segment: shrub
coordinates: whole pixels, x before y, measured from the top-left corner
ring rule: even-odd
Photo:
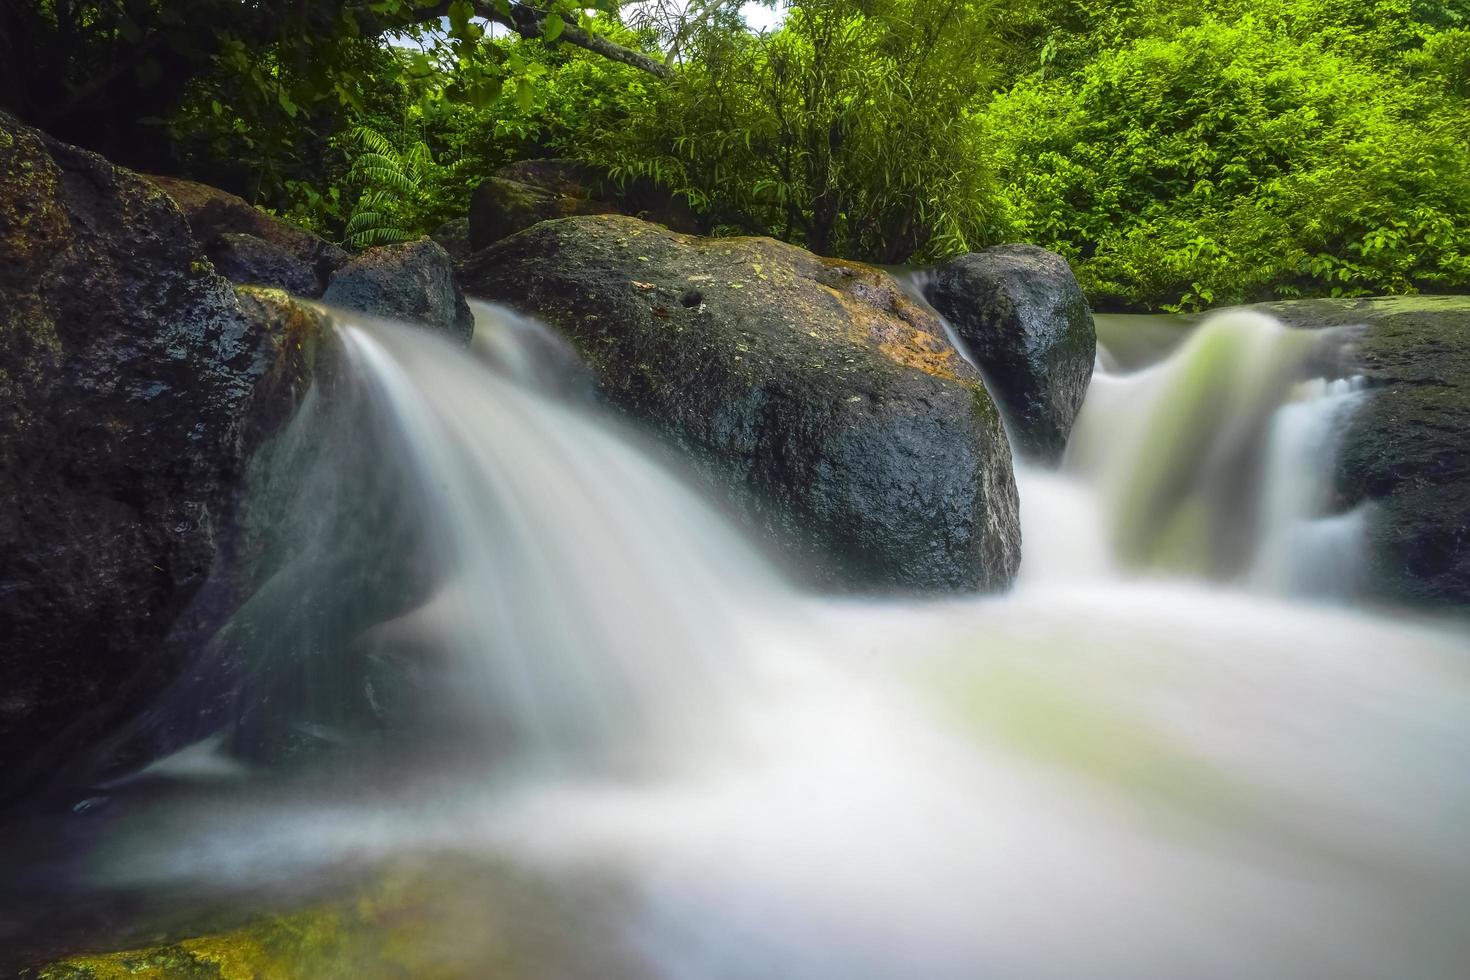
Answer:
[[[1436,83],[1381,69],[1309,39],[1292,39],[1249,15],[1232,24],[1209,18],[1168,38],[1143,37],[1096,58],[1067,78],[1031,77],[993,101],[986,114],[987,142],[1019,233],[1068,254],[1096,303],[1121,308],[1191,307],[1296,295],[1337,295],[1463,288],[1470,282],[1470,236],[1462,217],[1470,211],[1470,132],[1465,105]]]

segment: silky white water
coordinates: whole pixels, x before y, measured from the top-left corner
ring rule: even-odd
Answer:
[[[411,852],[497,857],[562,890],[614,888],[596,923],[615,937],[604,962],[581,973],[531,963],[524,975],[733,980],[892,978],[1461,978],[1470,974],[1470,770],[1470,644],[1461,628],[1353,608],[1359,516],[1332,505],[1330,464],[1341,422],[1365,394],[1350,379],[1313,376],[1323,340],[1248,314],[1204,324],[1169,359],[1132,373],[1099,371],[1061,470],[1019,472],[1025,545],[1021,578],[1010,595],[880,603],[800,595],[640,440],[591,409],[545,394],[539,356],[500,335],[502,314],[479,308],[479,360],[437,338],[391,325],[342,319],[351,368],[369,394],[360,426],[408,458],[406,502],[422,511],[443,580],[421,608],[366,631],[357,648],[430,662],[438,682],[424,689],[455,719],[460,755],[354,780],[353,791],[252,792],[183,805],[161,833],[156,814],[127,826],[87,871],[96,888],[161,887],[184,880],[258,889],[348,859],[369,864]],[[554,926],[570,938],[586,925],[572,917]]]

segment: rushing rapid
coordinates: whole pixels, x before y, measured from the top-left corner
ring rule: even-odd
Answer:
[[[1350,335],[1290,330],[1258,314],[1225,314],[1188,331],[1165,355],[1101,353],[1064,464],[1019,468],[1025,554],[1020,579],[1008,596],[873,602],[804,596],[683,481],[676,465],[565,385],[569,354],[534,323],[482,305],[475,353],[393,324],[342,317],[349,384],[317,396],[349,404],[343,430],[392,472],[374,492],[409,515],[419,544],[415,565],[431,585],[368,625],[345,620],[344,649],[394,670],[370,676],[335,670],[310,676],[320,690],[413,700],[391,765],[364,747],[358,730],[306,710],[282,723],[354,745],[350,779],[306,775],[262,781],[254,760],[223,787],[125,807],[75,872],[82,890],[287,894],[346,865],[371,871],[409,854],[484,866],[471,891],[513,879],[559,898],[487,905],[514,933],[549,935],[566,958],[522,953],[503,975],[658,978],[658,980],[849,980],[849,978],[1460,978],[1470,974],[1470,662],[1462,629],[1350,604],[1357,592],[1362,513],[1334,507],[1330,466],[1343,422],[1369,396],[1350,375]],[[294,508],[321,509],[300,487],[352,483],[341,451],[305,462],[304,435],[284,439],[276,466],[318,478],[295,482]],[[483,976],[483,948],[474,936],[435,940],[446,976]],[[308,568],[329,546],[295,543]],[[566,952],[594,934],[598,949],[581,959]]]

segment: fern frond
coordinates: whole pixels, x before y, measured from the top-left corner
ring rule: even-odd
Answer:
[[[375,183],[406,197],[414,196],[419,191],[419,183],[417,179],[400,171],[384,168],[364,168],[356,173],[355,180],[366,183]]]
[[[388,157],[396,156],[397,152],[391,141],[378,132],[366,126],[356,126],[352,132],[352,139],[369,150]]]

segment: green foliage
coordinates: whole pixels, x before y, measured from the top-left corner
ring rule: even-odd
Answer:
[[[971,109],[990,84],[990,68],[974,54],[988,42],[989,3],[984,0],[798,0],[780,29],[762,37],[737,28],[707,31],[691,43],[676,82],[650,92],[652,107],[640,108],[615,101],[560,143],[565,152],[624,179],[649,178],[682,194],[718,228],[775,235],[823,253],[885,262],[964,250],[988,241],[995,218],[992,188],[980,151],[978,117]]]
[[[370,128],[359,126],[352,132],[352,139],[357,151],[345,181],[361,191],[344,230],[345,244],[357,248],[404,242],[416,237],[408,228],[422,211],[424,192],[423,170],[432,165],[432,157],[425,143],[417,142],[402,153],[383,136]]]
[[[1403,20],[1377,25],[1374,55],[1397,67],[1391,71],[1361,58],[1361,37],[1332,30],[1326,18],[1307,37],[1282,34],[1282,19],[1245,16],[1230,22],[1209,17],[1166,36],[1143,36],[1093,58],[1069,75],[1048,78],[1038,71],[995,100],[987,111],[988,153],[1006,179],[1006,194],[1020,234],[1066,253],[1096,303],[1131,308],[1188,308],[1284,296],[1339,295],[1463,288],[1470,279],[1470,232],[1462,218],[1470,209],[1470,114],[1446,84],[1457,72],[1457,32],[1434,44],[1411,48]],[[1392,50],[1400,42],[1413,57]]]
[[[278,0],[196,0],[185,17],[171,0],[39,0],[0,5],[0,99],[57,135],[100,148],[136,166],[186,174],[235,191],[322,234],[358,247],[414,237],[466,212],[473,186],[507,162],[534,157],[569,157],[629,188],[659,187],[684,199],[710,232],[770,234],[831,255],[884,262],[923,261],[1009,239],[1034,240],[1068,255],[1094,302],[1111,308],[1191,308],[1265,297],[1470,289],[1470,0],[1228,0],[1192,5],[1158,0],[792,0],[779,27],[763,34],[745,27],[737,0],[600,0],[584,8],[565,0],[359,0],[331,5]],[[488,31],[483,13],[516,31]]]

